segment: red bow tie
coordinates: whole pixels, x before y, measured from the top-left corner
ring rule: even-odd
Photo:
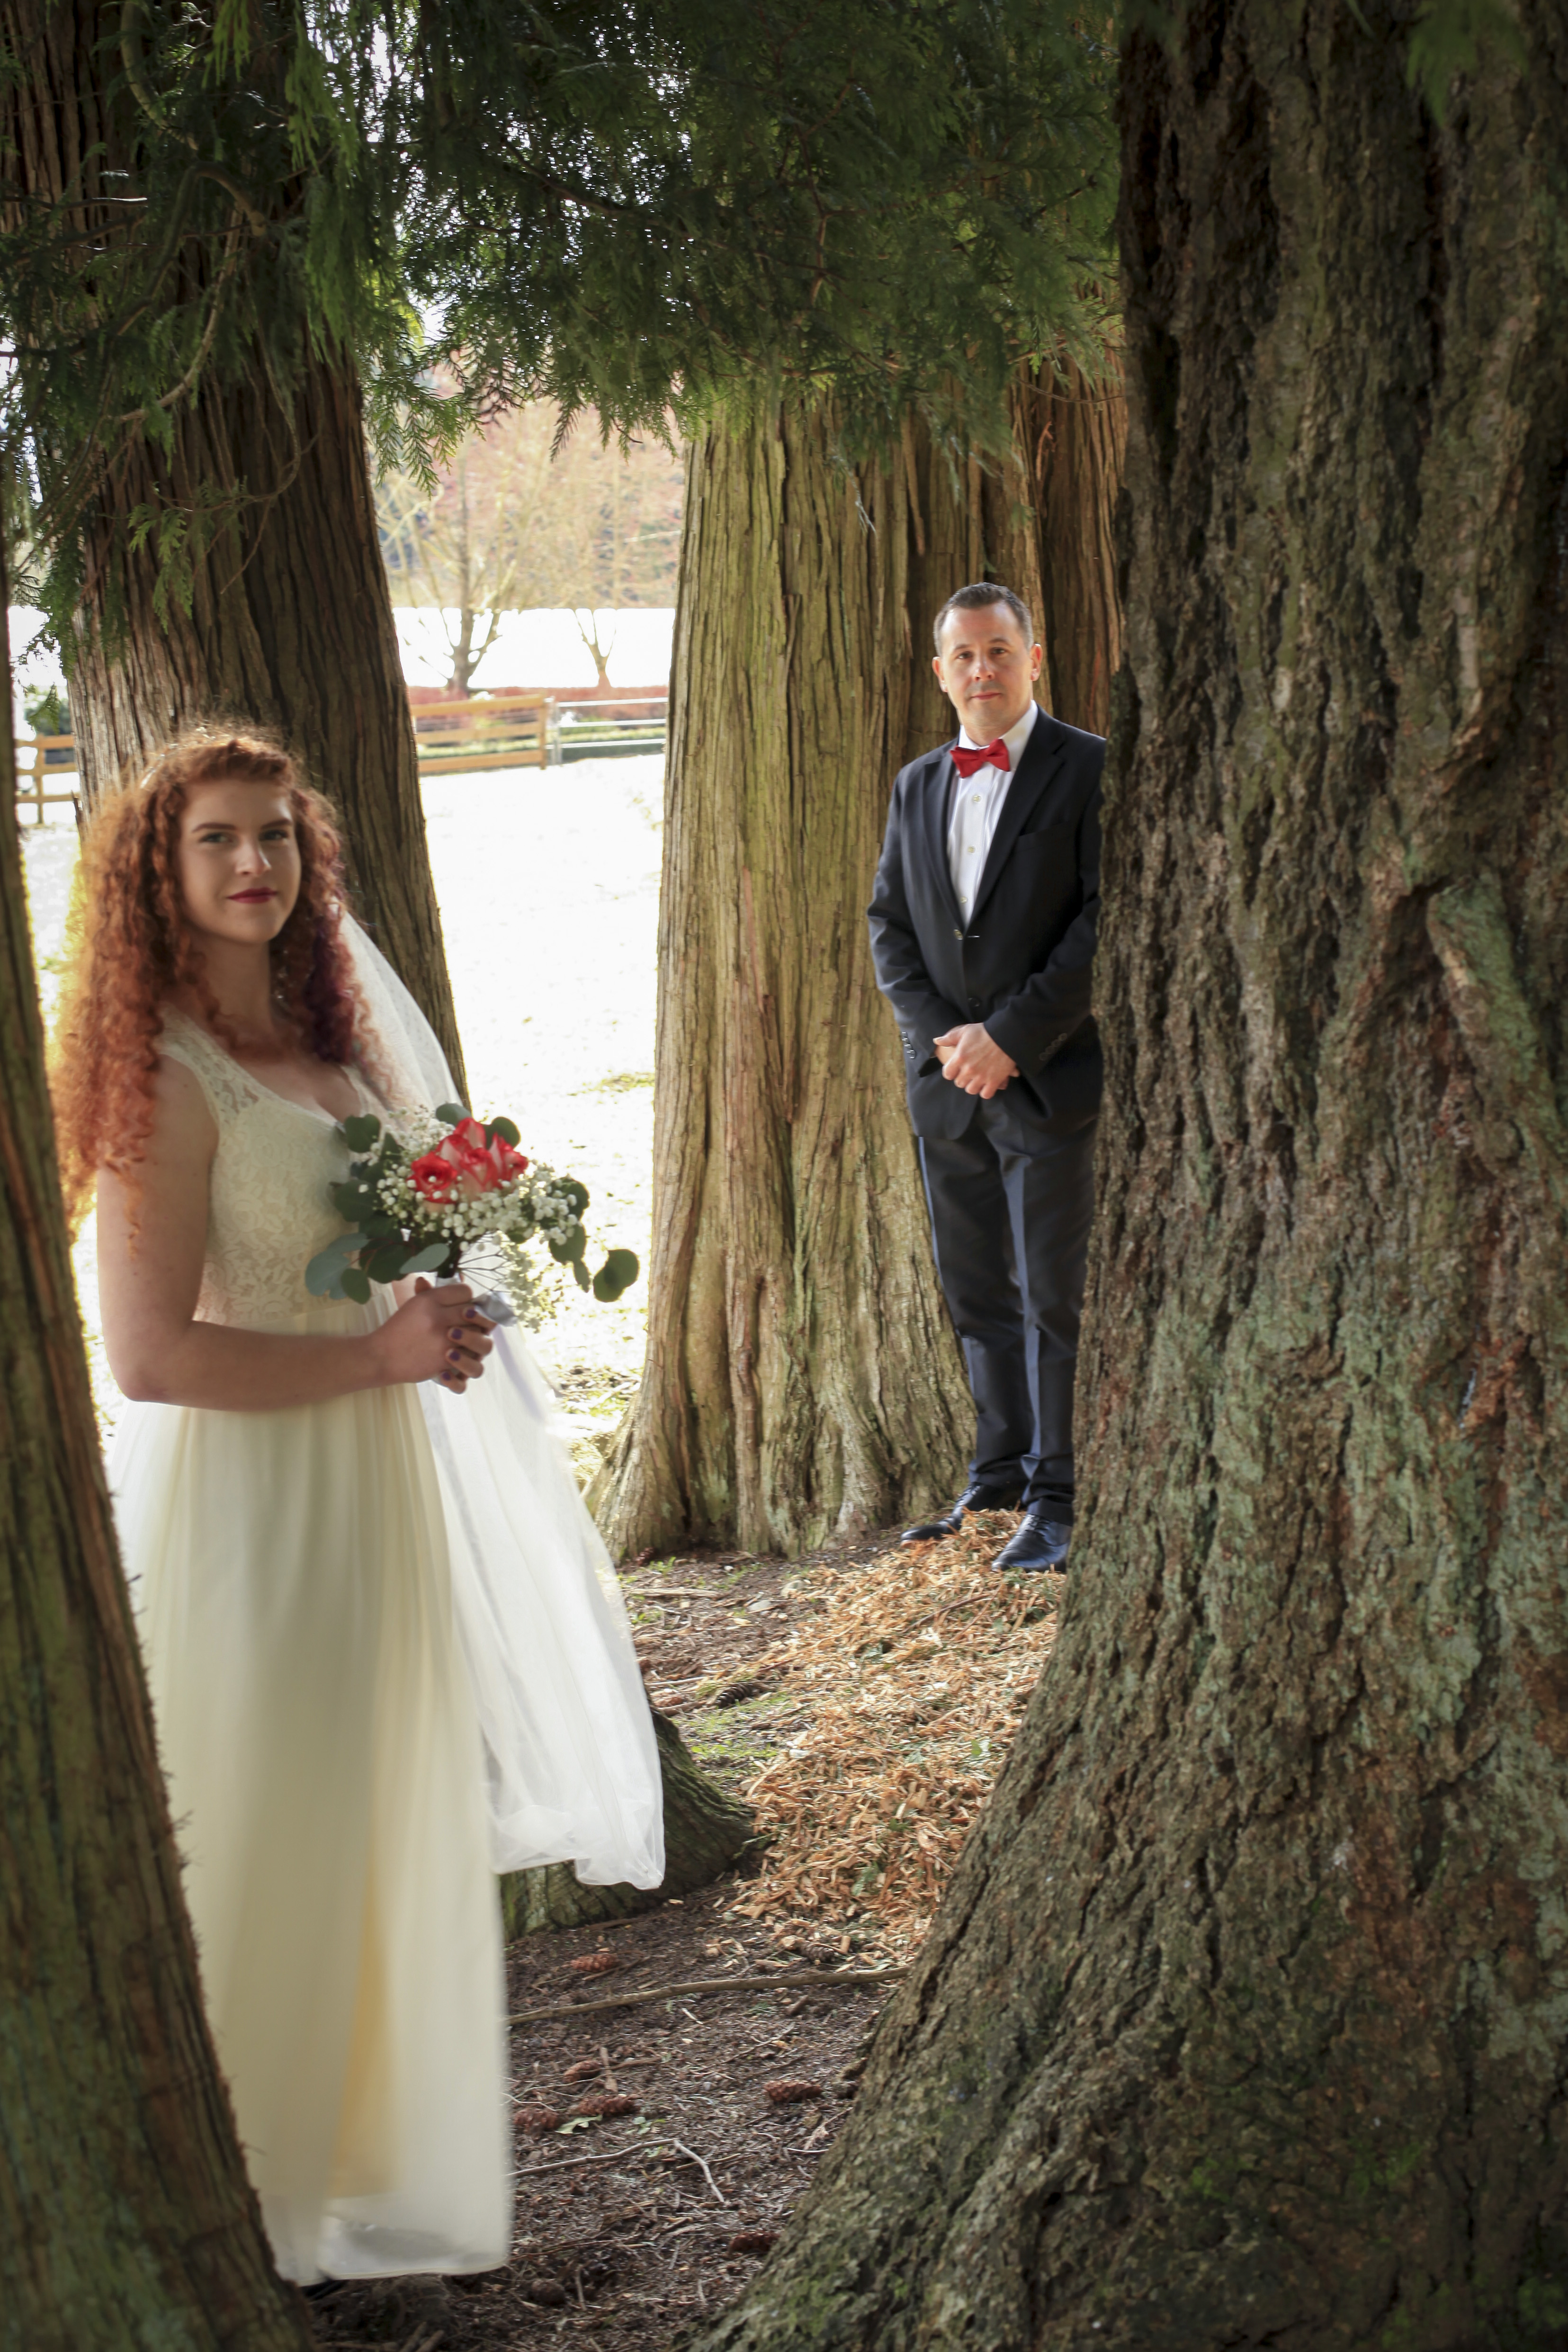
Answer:
[[[967,778],[983,766],[993,766],[1004,772],[1010,772],[1010,757],[1005,740],[998,738],[982,749],[953,748],[952,758],[961,776]]]

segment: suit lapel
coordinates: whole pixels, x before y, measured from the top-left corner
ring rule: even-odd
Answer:
[[[925,782],[924,824],[926,854],[938,886],[956,927],[961,926],[961,913],[952,882],[947,848],[948,813],[955,771],[948,746],[935,760]]]
[[[1043,710],[1036,720],[1008,791],[993,835],[970,919],[974,921],[999,877],[1016,839],[1036,810],[1066,750],[1066,739]]]

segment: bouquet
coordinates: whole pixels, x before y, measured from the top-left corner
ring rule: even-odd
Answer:
[[[339,1130],[354,1156],[347,1179],[329,1187],[329,1198],[350,1226],[309,1261],[306,1284],[313,1297],[368,1302],[373,1286],[420,1274],[454,1279],[465,1259],[493,1242],[520,1243],[542,1235],[556,1261],[570,1266],[580,1287],[605,1303],[616,1299],[638,1277],[639,1261],[631,1251],[613,1249],[592,1277],[585,1264],[588,1240],[581,1220],[591,1196],[580,1181],[531,1162],[518,1150],[519,1129],[506,1117],[480,1122],[460,1106],[447,1105],[434,1112],[401,1115],[396,1129],[366,1113],[341,1121]]]

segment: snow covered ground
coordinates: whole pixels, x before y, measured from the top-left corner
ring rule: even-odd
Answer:
[[[506,613],[474,681],[475,688],[567,689],[592,688],[595,667],[570,608]],[[661,687],[669,677],[674,614],[671,608],[622,608],[596,614],[600,644],[608,646],[610,672],[615,684],[628,688]],[[405,681],[414,687],[443,687],[451,674],[441,614],[400,606],[394,614]],[[23,732],[22,691],[65,685],[60,663],[51,646],[42,639],[43,615],[32,608],[12,606],[9,616],[17,730]],[[457,614],[444,616],[455,635]]]
[[[592,688],[596,670],[571,611],[564,608],[506,613],[472,682],[476,691],[507,688],[528,690]],[[669,677],[674,614],[669,608],[622,608],[596,614],[598,641],[606,652],[611,677],[616,685],[628,688],[661,687]],[[423,687],[444,687],[451,673],[443,616],[435,612],[399,607],[394,614],[406,683]],[[451,612],[444,621],[455,638],[459,616]]]
[[[514,1116],[530,1154],[581,1176],[593,1196],[587,1221],[596,1251],[622,1244],[640,1255],[644,1277],[616,1305],[604,1307],[560,1284],[561,1309],[532,1342],[552,1374],[562,1381],[577,1434],[607,1433],[643,1358],[649,1242],[657,914],[662,815],[662,754],[423,780],[430,846],[473,1101],[479,1112]],[[77,836],[68,808],[41,828],[22,825],[35,938],[47,1012],[55,992]],[[78,1250],[78,1276],[100,1410],[110,1420],[118,1403],[96,1335],[96,1283],[89,1231]]]

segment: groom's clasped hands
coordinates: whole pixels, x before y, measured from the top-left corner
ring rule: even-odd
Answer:
[[[943,1076],[969,1095],[991,1100],[1019,1071],[1016,1062],[994,1041],[982,1023],[972,1023],[950,1030],[934,1040],[934,1049],[943,1066]]]

